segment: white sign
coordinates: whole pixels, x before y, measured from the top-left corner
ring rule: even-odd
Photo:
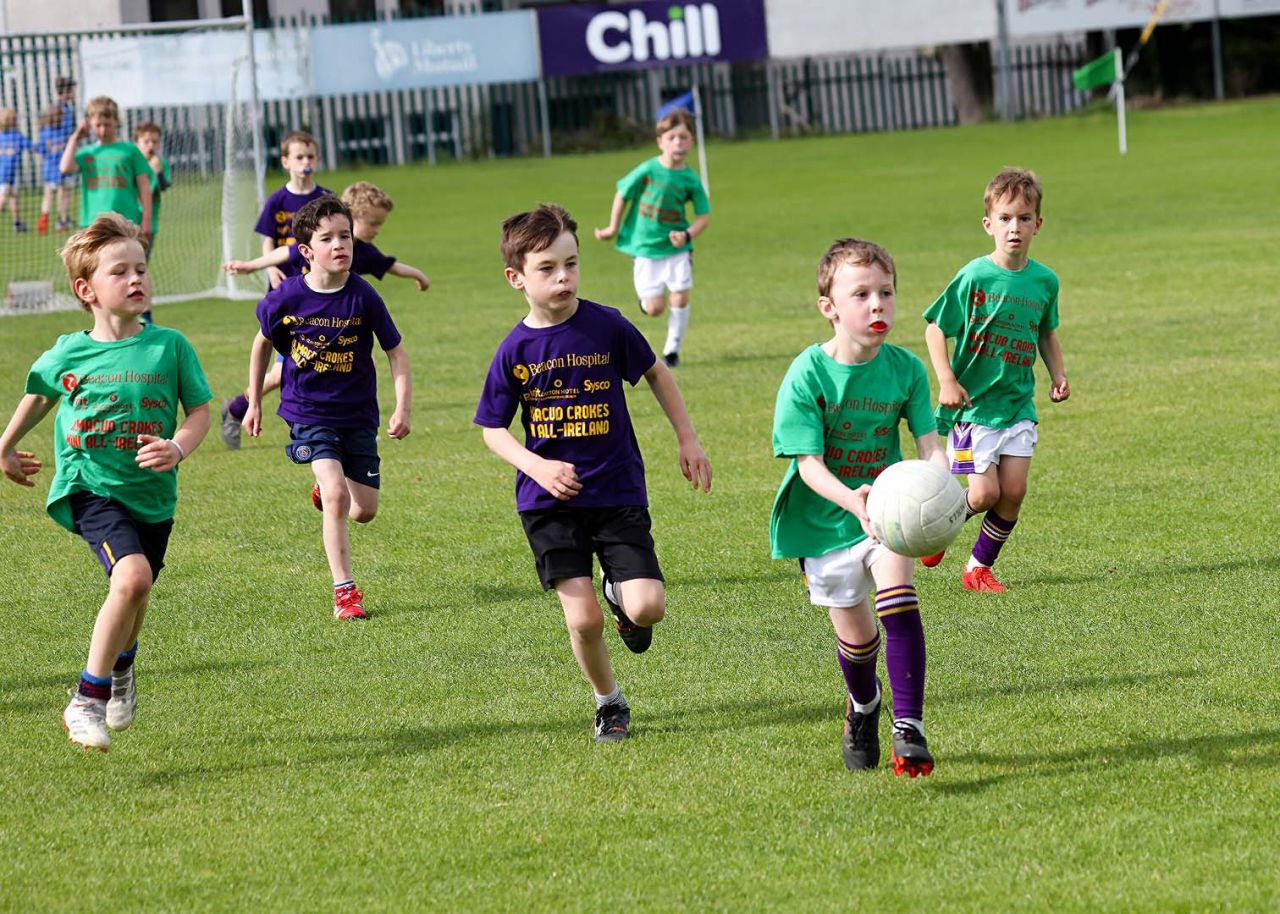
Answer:
[[[244,31],[208,31],[156,35],[84,38],[80,45],[84,98],[107,94],[123,109],[151,106],[178,106],[225,103],[232,97],[232,79],[236,78],[236,96],[241,102],[250,100],[247,46]],[[284,29],[254,31],[259,96],[263,99],[283,99],[310,95],[311,83],[307,65],[306,33],[300,30]]]
[[[1004,0],[1010,35],[1017,36],[1123,28],[1141,28],[1149,22],[1160,4],[1160,0]],[[1170,0],[1158,24],[1204,21],[1215,17],[1230,18],[1280,13],[1280,0]]]
[[[910,48],[991,40],[997,32],[997,3],[972,0],[853,0],[768,0],[766,7],[769,50],[773,57],[796,57],[898,48]]]

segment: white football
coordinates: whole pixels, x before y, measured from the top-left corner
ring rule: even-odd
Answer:
[[[965,521],[965,498],[963,489],[949,472],[932,462],[918,459],[901,461],[886,468],[876,479],[867,498],[867,507],[872,529],[877,539],[892,551],[904,556],[919,557],[941,552],[956,538]]]

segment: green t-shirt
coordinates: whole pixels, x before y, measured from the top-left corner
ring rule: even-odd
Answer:
[[[1051,269],[1031,259],[1021,271],[1008,271],[984,256],[967,263],[933,304],[924,313],[925,320],[935,323],[947,338],[954,338],[951,369],[973,404],[954,411],[939,406],[936,412],[938,432],[945,435],[956,422],[969,422],[993,428],[1008,428],[1022,420],[1038,421],[1034,403],[1034,368],[1040,334],[1058,328],[1059,279]]]
[[[61,399],[53,428],[56,470],[47,501],[47,512],[62,526],[76,533],[67,496],[75,491],[85,491],[121,502],[139,522],[156,523],[174,517],[177,499],[177,468],[163,472],[139,468],[135,460],[139,433],[169,438],[178,428],[177,409],[179,402],[187,412],[209,401],[212,395],[193,348],[180,332],[154,325],[145,325],[139,334],[114,342],[96,342],[85,331],[64,335],[34,363],[27,376],[26,393]]]
[[[814,557],[853,545],[866,537],[856,516],[815,493],[800,477],[796,456],[823,454],[827,468],[851,489],[872,482],[884,468],[903,459],[899,439],[899,421],[905,418],[913,438],[933,434],[934,426],[926,369],[920,359],[910,352],[886,342],[871,362],[849,365],[837,362],[815,343],[794,359],[778,391],[773,430],[774,457],[791,458],[773,506],[769,532],[774,559]]]
[[[662,258],[693,249],[692,243],[678,249],[671,244],[669,237],[671,231],[683,231],[690,225],[686,215],[686,204],[692,200],[695,216],[710,213],[710,205],[699,176],[691,168],[669,169],[663,166],[658,158],[654,157],[638,166],[617,182],[617,191],[630,203],[620,228],[616,243],[617,249],[633,257]]]
[[[81,187],[81,227],[86,227],[100,214],[108,212],[118,213],[136,224],[141,225],[142,215],[136,180],[138,176],[146,176],[149,182],[154,174],[141,151],[133,143],[119,141],[109,144],[96,144],[82,147],[75,153],[75,160],[82,176]]]

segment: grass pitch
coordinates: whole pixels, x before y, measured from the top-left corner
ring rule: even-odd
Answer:
[[[90,551],[45,518],[41,492],[0,486],[0,546],[5,557],[0,732],[4,747],[0,910],[53,910],[639,910],[1262,911],[1280,907],[1280,701],[1276,693],[1280,399],[1275,262],[1279,101],[1132,113],[1129,156],[1119,159],[1108,112],[1039,123],[711,146],[711,230],[698,244],[693,320],[678,378],[717,475],[711,496],[691,494],[676,469],[674,438],[644,384],[630,398],[648,468],[658,548],[669,580],[669,612],[648,655],[631,656],[607,633],[618,676],[634,708],[634,739],[602,748],[589,742],[590,694],[572,660],[555,597],[541,594],[514,510],[510,470],[488,454],[470,420],[490,354],[523,309],[501,278],[496,234],[500,218],[546,199],[566,204],[583,226],[583,293],[635,316],[628,261],[589,235],[607,216],[613,181],[648,152],[364,171],[398,203],[379,244],[432,276],[428,295],[393,277],[380,285],[405,335],[417,381],[412,437],[383,444],[385,487],[380,518],[353,533],[355,568],[374,617],[367,625],[335,625],[308,471],[286,461],[282,423],[232,454],[213,435],[183,469],[178,524],[141,641],[139,720],[105,755],[84,757],[66,744],[57,722],[105,588]],[[842,689],[829,622],[805,603],[793,564],[769,561],[766,518],[783,466],[769,452],[774,391],[791,357],[827,332],[813,305],[815,262],[832,238],[855,234],[885,243],[900,266],[900,314],[889,339],[924,355],[922,311],[963,262],[990,249],[979,224],[983,184],[1004,163],[1034,167],[1045,181],[1045,225],[1031,252],[1062,276],[1062,340],[1073,398],[1052,406],[1039,373],[1042,435],[1022,520],[999,564],[1011,592],[999,598],[962,592],[957,579],[973,523],[939,569],[917,574],[930,652],[926,715],[939,768],[928,780],[845,772],[839,752]],[[192,338],[219,399],[242,387],[253,321],[248,303],[163,305],[157,317]],[[60,314],[0,320],[0,385],[7,414],[33,358],[84,317]],[[48,456],[49,421],[26,440]],[[664,326],[640,323],[658,345]],[[336,188],[356,175],[321,176]]]

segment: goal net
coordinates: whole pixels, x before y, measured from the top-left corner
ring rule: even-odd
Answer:
[[[72,63],[79,86],[74,116],[83,122],[87,101],[102,94],[114,99],[119,107],[118,141],[133,142],[140,125],[158,127],[161,173],[152,184],[156,206],[150,270],[154,304],[208,297],[255,298],[261,295],[261,278],[228,276],[219,269],[223,261],[259,256],[262,244],[252,230],[260,208],[264,160],[256,109],[256,87],[243,23],[225,20],[195,28],[168,31],[76,36]],[[81,177],[69,176],[61,187],[46,188],[57,176],[45,171],[45,155],[61,157],[61,150],[39,149],[40,123],[52,124],[56,106],[26,105],[36,149],[21,158],[15,184],[22,230],[0,221],[0,281],[4,294],[0,313],[11,314],[77,308],[57,249],[81,223]],[[53,65],[29,74],[57,89]],[[40,92],[20,93],[35,99]]]

